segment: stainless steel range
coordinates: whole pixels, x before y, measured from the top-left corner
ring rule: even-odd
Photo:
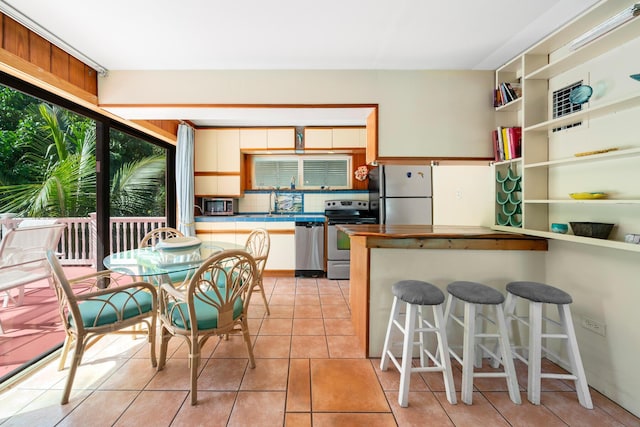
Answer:
[[[373,224],[377,222],[376,218],[371,216],[369,209],[369,200],[327,200],[324,204],[327,221],[327,278],[332,279],[349,279],[350,270],[349,266],[350,260],[350,238],[343,232],[338,230],[336,225],[341,224]]]

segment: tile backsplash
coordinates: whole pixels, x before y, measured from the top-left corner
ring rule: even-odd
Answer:
[[[324,213],[324,201],[335,199],[368,200],[368,191],[331,191],[321,192],[315,191],[311,192],[297,191],[277,191],[278,212]],[[254,190],[256,191],[246,191],[244,197],[239,198],[239,213],[251,214],[252,213],[266,213],[270,211],[270,202],[273,203],[273,198],[270,199],[271,191]]]

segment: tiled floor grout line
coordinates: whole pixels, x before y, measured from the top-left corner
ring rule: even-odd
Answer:
[[[326,317],[328,313],[335,313],[339,316],[343,316],[337,311],[325,311],[331,309],[327,306],[345,304],[350,313],[350,308],[348,302],[348,290],[336,283],[339,294],[327,293],[323,300],[321,291],[323,284],[316,279],[313,286],[307,282],[302,282],[299,288],[297,279],[292,285],[283,282],[282,288],[278,289],[278,279],[275,279],[273,284],[270,288],[268,296],[268,302],[276,295],[292,295],[293,297],[291,304],[292,312],[291,317],[276,317],[271,319],[285,319],[290,320],[291,324],[290,334],[287,334],[289,346],[287,356],[286,379],[284,390],[275,385],[277,383],[267,383],[259,389],[243,388],[244,382],[250,372],[247,364],[245,364],[244,370],[236,387],[229,390],[219,390],[216,388],[206,390],[214,393],[221,392],[230,392],[234,393],[230,411],[226,416],[226,423],[237,422],[234,410],[239,410],[241,403],[240,396],[247,393],[257,393],[261,394],[275,392],[280,393],[284,391],[283,418],[282,422],[286,427],[287,415],[294,416],[300,414],[308,415],[312,426],[316,417],[328,416],[326,411],[320,412],[314,410],[314,406],[313,391],[314,385],[311,379],[311,369],[313,360],[335,359],[346,359],[338,355],[332,356],[329,345],[329,337],[327,327],[327,320],[333,319],[333,317]],[[294,349],[293,346],[294,336],[294,326],[296,319],[296,306],[313,305],[304,303],[314,298],[305,298],[304,295],[312,295],[317,296],[320,307],[320,317],[306,317],[306,313],[303,313],[304,316],[297,319],[320,319],[322,326],[321,331],[323,332],[324,344],[327,356],[325,357],[304,357],[308,365],[309,385],[308,393],[310,398],[308,411],[300,412],[288,412],[289,396],[290,392],[289,381],[291,379],[292,369],[291,363]],[[175,391],[186,392],[182,401],[177,407],[177,412],[173,414],[169,423],[177,422],[181,415],[184,409],[188,409],[189,401],[189,389],[164,387],[160,389],[147,390],[147,389],[154,379],[158,374],[157,370],[141,385],[126,391],[135,392],[134,396],[126,405],[121,408],[114,421],[116,423],[121,420],[130,421],[131,418],[126,418],[129,410],[134,408],[137,402],[145,392],[160,392]],[[398,411],[393,403],[394,396],[397,396],[397,391],[390,387],[389,390],[385,390],[385,385],[389,387],[388,381],[378,374],[375,364],[380,359],[364,358],[369,362],[366,366],[372,370],[377,384],[381,391],[387,406],[387,410],[378,414],[388,414],[396,425],[400,426],[404,419],[412,410],[411,408],[407,410],[402,409]],[[114,370],[107,376],[103,378],[96,384],[92,384],[83,390],[88,393],[80,400],[75,403],[75,407],[61,418],[57,424],[65,424],[66,419],[73,421],[72,414],[76,411],[83,413],[82,409],[86,410],[91,407],[90,399],[103,392],[114,392],[119,390],[116,385],[113,389],[100,389],[118,370]],[[126,357],[120,358],[114,357],[108,342],[104,346],[98,348],[98,352],[93,355],[88,363],[99,363],[110,358],[121,359],[122,365],[130,363],[135,360],[144,358],[141,353],[146,351],[148,356],[148,346],[137,346],[133,345],[129,348],[124,349],[127,353]],[[504,395],[506,392],[499,387],[495,389],[485,390],[483,385],[480,389],[474,386],[474,392],[478,392],[478,397],[482,396],[482,399],[486,400],[487,407],[491,409],[492,413],[499,414],[499,418],[508,425],[516,425],[509,417],[509,411],[501,412],[498,408],[503,407],[500,402],[499,395]],[[447,406],[441,399],[435,396],[441,396],[441,392],[434,391],[433,387],[438,385],[432,382],[425,377],[421,377],[426,387],[425,392],[434,399],[440,411],[454,426],[456,425],[454,421],[459,420],[461,409],[463,414],[465,412],[464,403],[458,402],[457,408]],[[625,415],[620,413],[615,408],[616,404],[599,406],[599,403],[594,402],[594,412],[584,412],[588,420],[591,415],[594,420],[601,419],[605,415],[611,422],[625,424]],[[269,332],[269,330],[263,330],[265,323],[270,318],[264,311],[261,316],[256,318],[248,318],[258,325],[255,332],[252,336],[253,341],[252,345],[255,352],[259,337],[269,337],[279,335],[262,335],[262,332]],[[207,357],[200,360],[202,364],[199,376],[203,374],[205,366],[210,363],[225,359],[239,359],[231,354],[222,353],[222,357],[214,357],[221,342],[216,342],[212,350],[207,352]],[[561,424],[571,426],[571,420],[566,421],[563,417],[567,415],[567,408],[561,409],[561,413],[553,410],[558,407],[554,400],[554,406],[547,406],[544,402],[540,406],[544,407],[545,411]],[[33,390],[41,391],[38,395],[30,399],[29,402],[22,405],[23,409],[27,407],[48,391],[60,391],[55,387],[67,378],[63,377],[42,388],[38,388],[34,383]],[[561,388],[542,391],[544,397],[546,392],[549,399],[554,395],[559,396],[575,396],[575,391],[570,383],[562,382],[572,390]],[[167,355],[167,363],[176,356],[179,351],[183,351],[182,346],[186,345],[186,341],[179,339],[180,344],[170,348],[171,353]],[[526,387],[520,384],[521,391],[520,392],[523,396],[523,405],[530,407],[526,399]],[[338,411],[340,415],[351,415],[355,416],[361,414],[359,411]],[[18,418],[12,422],[8,421],[13,417],[9,417],[3,420],[0,420],[0,424],[10,424],[20,419]],[[283,357],[273,356],[258,359],[283,359]],[[350,318],[340,317],[335,318],[344,321],[350,321]],[[414,410],[420,406],[414,403],[410,403]],[[566,399],[563,397],[558,401],[562,404]],[[108,352],[101,356],[98,355],[106,350]],[[261,308],[262,310],[263,306],[256,305],[256,309]],[[331,303],[333,298],[335,298],[336,304]],[[276,321],[276,329],[271,331],[277,331],[278,324]],[[313,331],[320,332],[320,328]],[[58,361],[48,362],[54,364]],[[595,412],[596,407],[600,413]],[[289,303],[281,305],[289,306]],[[469,407],[470,411],[475,408]],[[296,298],[296,296],[301,296],[301,298]],[[582,425],[592,425],[587,423]],[[352,359],[350,356],[345,358]],[[301,336],[307,336],[302,333]],[[281,291],[274,293],[276,290]],[[83,363],[86,368],[87,364]],[[330,327],[334,327],[332,323]],[[76,398],[80,395],[76,394]],[[180,357],[177,359],[184,359]],[[246,405],[246,398],[244,402]]]

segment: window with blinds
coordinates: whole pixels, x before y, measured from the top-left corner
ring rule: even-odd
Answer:
[[[582,80],[581,80],[553,92],[552,101],[552,116],[554,119],[568,115],[581,110],[582,108],[582,104],[575,104],[570,101],[570,95],[572,90],[582,85]],[[581,125],[582,121],[570,124],[561,127],[555,128],[551,131],[555,132]]]
[[[302,156],[293,157],[273,156],[253,156],[253,166],[254,188],[289,188],[293,179],[297,189],[318,189],[322,188],[347,189],[351,187],[351,157],[338,155],[326,156]]]

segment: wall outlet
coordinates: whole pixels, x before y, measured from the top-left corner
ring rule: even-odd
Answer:
[[[589,330],[597,334],[602,336],[606,336],[606,326],[605,324],[589,318],[583,318],[582,321],[582,325],[584,328]]]

